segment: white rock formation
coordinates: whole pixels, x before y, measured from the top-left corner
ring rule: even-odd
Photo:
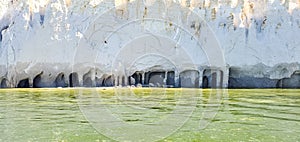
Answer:
[[[55,87],[78,86],[97,86],[128,85],[131,81],[135,84],[144,84],[151,79],[151,72],[162,72],[171,73],[174,80],[174,86],[180,85],[180,74],[184,75],[181,81],[193,83],[183,85],[189,87],[195,85],[199,87],[206,86],[224,87],[231,83],[231,87],[238,87],[240,81],[252,84],[265,78],[276,82],[262,87],[281,87],[297,83],[298,79],[292,78],[296,81],[283,81],[293,76],[297,76],[300,69],[300,6],[300,0],[227,0],[221,1],[213,0],[81,0],[0,0],[0,77],[1,87]],[[167,82],[169,75],[165,75],[164,83]],[[137,72],[136,77],[129,77]],[[285,82],[289,83],[286,85],[281,84]]]

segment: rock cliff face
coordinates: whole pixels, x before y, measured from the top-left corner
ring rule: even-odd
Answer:
[[[1,88],[14,87],[75,87],[82,86],[86,87],[124,85],[137,85],[163,87],[196,87],[263,88],[300,88],[300,26],[300,0],[294,0],[147,0],[28,0],[24,1],[14,0],[0,0],[0,76]]]

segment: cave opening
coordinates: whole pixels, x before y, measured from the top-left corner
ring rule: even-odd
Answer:
[[[70,74],[69,77],[69,86],[72,87],[79,87],[79,82],[78,73],[74,72]]]
[[[55,87],[66,87],[67,85],[65,80],[65,76],[64,73],[59,73],[56,78],[54,83],[55,85]]]
[[[219,86],[217,87],[222,88],[223,87],[224,77],[224,73],[221,69],[219,72],[220,72],[220,78],[219,76],[220,79]]]
[[[93,86],[93,82],[91,76],[91,71],[87,72],[87,73],[83,75],[83,86],[86,87],[92,87]]]
[[[104,79],[102,84],[104,84],[102,85],[106,87],[110,87],[114,86],[114,80],[112,75],[109,76]]]
[[[130,77],[134,78],[135,82],[136,83],[131,85],[134,85],[143,84],[142,81],[142,74],[140,72],[136,72]]]
[[[125,76],[120,77],[122,78],[121,84],[123,85],[121,86],[125,86],[126,84]]]
[[[39,88],[43,87],[41,84],[41,79],[42,79],[41,75],[44,73],[42,71],[41,73],[34,77],[33,82],[33,88]]]
[[[214,71],[211,75],[211,87],[213,88],[217,88],[217,73],[215,72]]]
[[[163,71],[152,71],[154,72],[150,72],[148,77],[149,83],[148,81],[149,85],[149,86],[156,87],[163,87],[163,85],[166,85],[165,82],[166,84],[165,79],[165,72]]]
[[[24,79],[18,82],[20,83],[17,84],[17,88],[29,88],[30,86],[29,82],[29,78],[25,78],[27,79]]]
[[[173,71],[169,71],[167,72],[167,76],[166,85],[169,86],[174,87],[175,85],[175,72]]]
[[[202,84],[202,88],[207,88],[211,87],[212,81],[212,74],[210,73],[212,73],[211,69],[206,69],[203,71]]]
[[[1,82],[1,88],[8,88],[8,82],[6,78],[3,78]]]
[[[202,88],[208,88],[209,87],[208,84],[209,84],[208,77],[207,76],[203,76],[202,82],[203,80],[202,84]]]
[[[189,88],[199,88],[200,84],[199,86],[199,71],[195,70],[186,70],[182,72],[181,72],[179,76],[179,83],[180,87]]]

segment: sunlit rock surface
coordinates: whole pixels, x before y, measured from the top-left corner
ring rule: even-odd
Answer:
[[[222,1],[212,0],[120,0],[33,0],[19,1],[0,0],[0,76],[1,88],[12,87],[77,87],[82,86],[87,87],[140,85],[158,87],[204,87],[257,88],[299,88],[300,54],[300,0],[226,0]],[[213,63],[210,51],[223,53],[225,65]],[[218,51],[208,42],[212,38],[206,30],[211,30],[223,51]]]

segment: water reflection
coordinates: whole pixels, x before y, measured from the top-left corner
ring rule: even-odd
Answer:
[[[221,90],[181,89],[145,89],[140,89],[39,89],[16,89],[0,90],[0,141],[85,141],[110,140],[112,139],[98,133],[103,132],[96,127],[100,126],[112,129],[112,127],[123,128],[118,134],[114,135],[115,139],[124,138],[128,133],[134,140],[143,139],[152,140],[144,134],[142,138],[135,135],[137,130],[144,132],[154,131],[151,136],[163,136],[157,134],[169,134],[166,140],[179,141],[179,140],[190,141],[196,140],[207,141],[240,141],[245,140],[288,141],[295,141],[299,140],[300,124],[300,90],[228,90],[228,96],[216,92]],[[166,128],[165,131],[157,131],[157,127]],[[108,112],[112,119],[107,118]],[[107,124],[97,122],[101,120]],[[149,130],[144,131],[144,128],[149,128]],[[181,128],[170,131],[177,127]],[[133,127],[127,127],[128,124]],[[180,119],[182,123],[178,123]],[[200,126],[204,126],[202,130]]]

